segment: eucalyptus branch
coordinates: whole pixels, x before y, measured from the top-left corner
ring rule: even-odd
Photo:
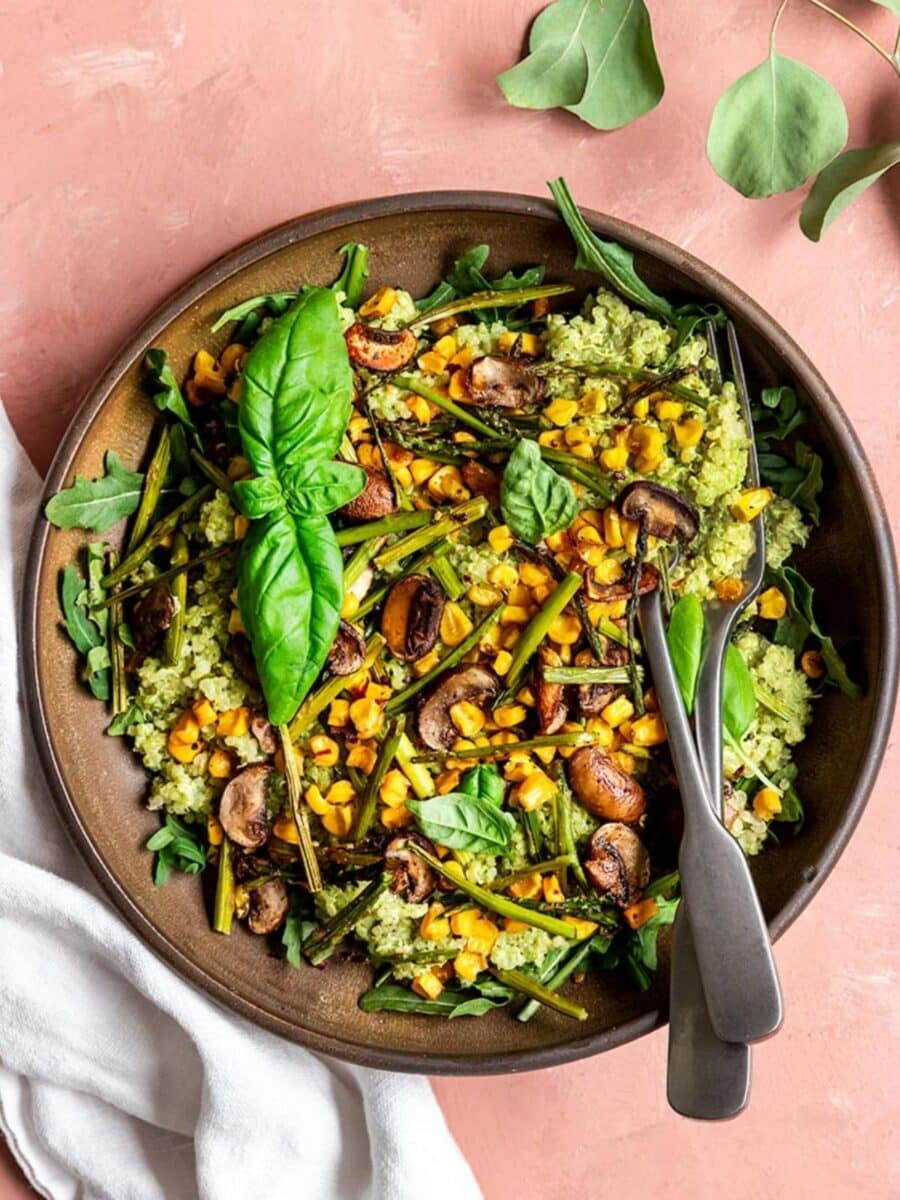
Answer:
[[[827,14],[850,30],[867,44],[886,61],[900,78],[900,64],[897,60],[897,54],[900,47],[900,28],[898,32],[893,55],[879,43],[847,17],[820,0],[809,0],[810,3]]]

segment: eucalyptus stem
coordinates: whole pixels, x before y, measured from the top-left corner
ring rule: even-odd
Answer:
[[[847,17],[820,0],[809,0],[809,2],[849,29],[865,42],[889,64],[897,75],[900,76],[900,63],[896,59],[897,49],[900,45],[900,30],[898,30],[894,56],[879,43]]]
[[[548,874],[563,870],[573,864],[570,854],[561,854],[553,858],[520,868],[490,882],[487,886],[490,891],[502,892],[512,884],[533,874]]]
[[[487,508],[487,499],[482,496],[476,496],[452,508],[425,528],[413,531],[394,543],[375,557],[375,565],[382,570],[425,548],[483,517]]]
[[[577,730],[564,733],[545,735],[514,742],[505,742],[456,750],[436,751],[416,756],[413,761],[418,763],[441,762],[447,758],[458,759],[475,759],[501,757],[520,751],[552,747],[578,747],[595,744],[598,739],[598,735],[587,730]]]
[[[144,537],[157,507],[171,459],[170,433],[167,425],[163,425],[156,447],[145,474],[140,501],[126,547],[127,551],[132,550]]]
[[[389,885],[390,877],[386,872],[374,879],[348,904],[310,935],[303,946],[303,954],[312,965],[319,965],[329,957],[340,942],[348,935],[359,920],[371,909]]]
[[[171,591],[176,607],[165,636],[164,647],[164,657],[168,665],[175,665],[180,661],[184,643],[187,608],[187,595],[188,575],[186,569],[182,569],[174,578]],[[181,531],[177,531],[173,536],[171,559],[172,567],[186,568],[190,557],[190,553],[187,539]]]
[[[231,495],[233,491],[233,483],[223,471],[194,448],[191,448],[190,455],[202,473],[217,489]]]
[[[571,684],[628,684],[631,680],[631,673],[627,667],[543,667],[541,673],[543,679],[548,683]],[[638,667],[638,677],[643,679],[643,670]]]
[[[353,546],[377,537],[392,535],[420,528],[431,523],[435,512],[429,508],[421,511],[397,513],[374,521],[348,527],[337,532],[336,537],[337,544],[342,548]]]
[[[454,884],[457,889],[474,900],[481,907],[504,917],[520,921],[551,934],[571,939],[577,937],[577,932],[573,926],[541,911],[529,909],[472,882],[465,877],[461,868],[451,869],[421,846],[410,841],[407,846],[443,878]]]
[[[216,547],[182,563],[177,564],[138,583],[117,591],[98,603],[90,606],[92,611],[112,607],[120,601],[145,592],[158,583],[166,583],[189,571],[202,563],[222,557],[234,549],[233,544],[229,543],[222,546]]]
[[[405,728],[405,719],[401,717],[390,723],[379,748],[374,768],[368,779],[358,811],[351,837],[352,841],[357,843],[363,840],[368,832],[375,814],[379,790],[385,775],[393,762]]]
[[[590,952],[590,939],[587,939],[573,949],[554,973],[546,980],[541,981],[547,993],[556,993],[578,968]],[[516,1019],[523,1023],[529,1021],[537,1012],[541,1002],[536,998],[531,998],[516,1014]]]
[[[190,515],[213,495],[212,485],[206,484],[154,525],[144,539],[110,572],[100,582],[101,586],[107,589],[115,586],[127,578],[150,557],[153,552],[179,527],[184,519]]]
[[[110,614],[108,624],[108,635],[111,670],[111,705],[113,713],[117,715],[126,712],[128,705],[128,693],[125,666],[125,648],[119,636],[119,628],[123,620],[123,612],[120,598],[116,596],[110,606]],[[108,562],[112,569],[116,566],[119,556],[117,551],[109,550]]]
[[[316,691],[308,696],[299,709],[290,726],[291,737],[297,739],[305,733],[319,716],[348,685],[350,677],[334,675],[330,678]],[[380,634],[376,633],[367,641],[362,670],[371,668],[383,648],[384,640]]]
[[[536,299],[547,298],[569,293],[574,290],[571,284],[551,284],[500,291],[490,290],[473,293],[467,296],[454,299],[425,311],[416,316],[407,326],[411,329],[416,329],[446,317],[483,308],[516,307]]]
[[[462,424],[491,438],[497,437],[497,430],[469,412],[441,393],[411,376],[405,375],[396,375],[392,381],[395,386],[418,395],[454,417]]]
[[[512,650],[512,660],[506,675],[505,696],[513,696],[518,689],[528,663],[548,634],[552,624],[582,585],[582,576],[576,572],[570,572],[559,583],[538,612],[525,628]]]
[[[224,935],[230,934],[235,910],[235,885],[229,840],[224,835],[219,850],[219,857],[213,916],[213,930]]]
[[[434,667],[391,698],[385,706],[386,713],[391,714],[403,708],[409,701],[462,659],[465,655],[477,645],[486,632],[499,617],[504,605],[500,604],[487,614],[475,629]],[[428,761],[427,757],[416,757],[413,761]]]
[[[301,778],[290,731],[287,725],[280,725],[279,730],[288,795],[298,840],[299,851],[309,889],[314,894],[322,889],[322,881],[318,861],[312,841],[307,814],[301,799]]]
[[[581,1021],[588,1019],[588,1012],[584,1007],[559,996],[531,976],[518,970],[495,968],[491,971],[501,983],[529,997],[534,1001],[573,1019]]]

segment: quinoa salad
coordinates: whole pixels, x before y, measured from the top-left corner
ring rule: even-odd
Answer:
[[[147,772],[147,804],[161,819],[146,848],[159,887],[175,873],[212,874],[210,924],[219,935],[237,935],[239,921],[285,961],[284,987],[303,986],[303,972],[352,954],[372,964],[372,985],[359,999],[363,1010],[477,1017],[503,1006],[521,1021],[550,1012],[584,1020],[578,983],[587,973],[614,972],[645,989],[656,966],[658,934],[676,914],[681,810],[663,719],[643,656],[636,610],[639,595],[660,589],[675,672],[689,710],[708,606],[740,600],[756,522],[764,521],[768,573],[761,594],[745,606],[725,668],[723,821],[749,857],[802,828],[804,787],[793,758],[827,686],[859,694],[838,649],[815,620],[813,591],[792,558],[816,534],[824,463],[805,440],[806,409],[788,385],[752,397],[753,430],[713,351],[719,307],[658,297],[637,275],[629,252],[592,234],[560,180],[550,189],[595,285],[583,301],[532,264],[496,276],[485,245],[466,251],[427,297],[413,297],[398,279],[372,290],[367,247],[347,244],[335,282],[246,299],[222,314],[180,378],[161,347],[147,352],[142,381],[160,416],[140,470],[109,454],[98,480],[76,479],[46,504],[50,523],[87,530],[82,556],[60,575],[63,626],[77,649],[83,682],[111,711],[107,735],[123,737]],[[747,486],[749,437],[755,437],[763,481]],[[738,725],[728,711],[729,688],[749,697]]]

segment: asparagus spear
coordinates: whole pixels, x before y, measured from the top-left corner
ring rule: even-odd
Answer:
[[[434,517],[434,510],[428,509],[409,513],[396,513],[381,519],[342,529],[336,535],[337,544],[343,548],[357,545],[362,542],[367,542],[373,538],[399,533],[420,528],[430,523]]]
[[[158,442],[146,472],[139,504],[126,548],[129,552],[143,539],[157,506],[171,459],[170,435],[168,427],[163,424]]]
[[[315,692],[310,694],[303,703],[292,721],[290,728],[291,736],[295,739],[303,735],[318,717],[347,686],[349,680],[344,676],[334,676],[329,679]],[[367,641],[363,669],[368,669],[374,664],[384,644],[384,639],[377,632]]]
[[[512,650],[512,661],[506,675],[505,697],[514,695],[520,685],[528,663],[548,633],[553,622],[560,614],[581,586],[583,577],[576,572],[570,572],[557,586],[552,594],[547,598],[542,607],[525,628]]]
[[[580,1021],[587,1020],[588,1012],[582,1006],[562,998],[530,976],[518,970],[494,968],[492,972],[501,983],[531,998],[532,1001]]]
[[[175,665],[180,660],[184,642],[185,625],[187,606],[187,589],[188,577],[187,570],[183,570],[174,577],[171,591],[176,604],[176,608],[165,637],[164,652],[166,662],[170,665]],[[173,535],[171,558],[172,567],[186,567],[189,561],[189,549],[187,540],[183,533],[179,531]]]
[[[187,572],[204,562],[222,557],[235,548],[229,543],[202,553],[140,582],[123,589],[119,590],[99,603],[91,605],[92,610],[112,608],[119,602],[148,590],[156,584],[168,582]]]
[[[357,922],[368,912],[388,886],[390,881],[390,876],[384,873],[371,881],[355,898],[312,934],[303,945],[303,953],[311,964],[319,965],[329,957],[343,938],[349,934]]]
[[[107,629],[111,670],[111,705],[113,713],[117,715],[126,712],[128,705],[128,694],[125,667],[125,649],[118,632],[123,619],[121,601],[120,597],[113,597],[113,602],[110,606],[110,616]],[[114,568],[118,562],[119,556],[117,551],[109,550],[108,561],[110,568]]]
[[[358,843],[366,836],[374,818],[379,789],[386,773],[394,759],[402,736],[404,732],[405,722],[402,717],[395,720],[389,725],[379,749],[374,768],[367,782],[367,786],[360,804],[353,830],[351,840]]]
[[[541,736],[514,742],[508,742],[478,746],[457,750],[437,751],[416,756],[413,761],[421,763],[438,762],[448,758],[459,759],[476,759],[508,756],[514,752],[548,747],[570,746],[577,747],[594,744],[598,739],[598,735],[586,730],[576,730],[569,732]]]
[[[487,499],[482,496],[476,496],[459,504],[448,510],[438,510],[441,514],[427,527],[409,533],[376,556],[374,560],[376,566],[382,570],[427,547],[484,516],[487,506]]]
[[[306,810],[302,805],[300,792],[301,786],[300,773],[289,728],[285,725],[280,725],[279,732],[284,760],[289,801],[298,838],[299,851],[309,889],[312,894],[322,889],[322,883],[318,862],[312,842]]]
[[[190,515],[213,495],[213,485],[207,484],[185,500],[170,513],[155,524],[143,540],[110,572],[100,582],[101,586],[107,589],[115,586],[131,575],[162,543],[166,538],[177,530],[185,518]]]
[[[226,935],[230,934],[235,908],[235,887],[229,839],[224,837],[219,849],[218,872],[214,904],[213,925],[214,931]]]
[[[556,993],[568,979],[574,973],[590,952],[590,939],[586,939],[569,953],[562,965],[546,980],[541,980],[546,993],[551,994]],[[522,1022],[527,1022],[534,1016],[543,1001],[534,996],[516,1013],[516,1019]]]
[[[485,422],[441,393],[412,376],[404,375],[396,375],[392,381],[396,386],[421,396],[436,406],[454,417],[462,424],[490,438],[497,438],[498,430]]]
[[[571,284],[551,284],[500,291],[490,290],[473,293],[464,297],[459,297],[420,313],[407,326],[412,329],[416,329],[446,317],[483,308],[516,307],[536,299],[547,298],[569,293],[574,290]]]
[[[221,469],[202,455],[197,450],[192,448],[190,452],[192,458],[205,476],[215,487],[231,496],[233,489],[233,483]]]
[[[631,681],[632,675],[627,667],[544,667],[541,672],[543,679],[549,683],[576,684],[625,684]],[[643,669],[638,666],[637,670],[639,679],[643,679]]]

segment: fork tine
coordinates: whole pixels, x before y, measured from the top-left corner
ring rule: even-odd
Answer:
[[[760,484],[759,466],[746,375],[738,341],[737,330],[730,319],[726,325],[726,336],[731,370],[748,434],[748,451],[747,481],[749,486],[757,488]],[[754,549],[746,568],[744,577],[751,589],[750,595],[761,586],[766,566],[764,514],[760,514],[752,524],[754,539]]]
[[[717,334],[716,322],[710,319],[705,322],[705,333],[709,357],[713,360],[712,378],[711,382],[714,391],[720,391],[722,384],[722,363]]]

